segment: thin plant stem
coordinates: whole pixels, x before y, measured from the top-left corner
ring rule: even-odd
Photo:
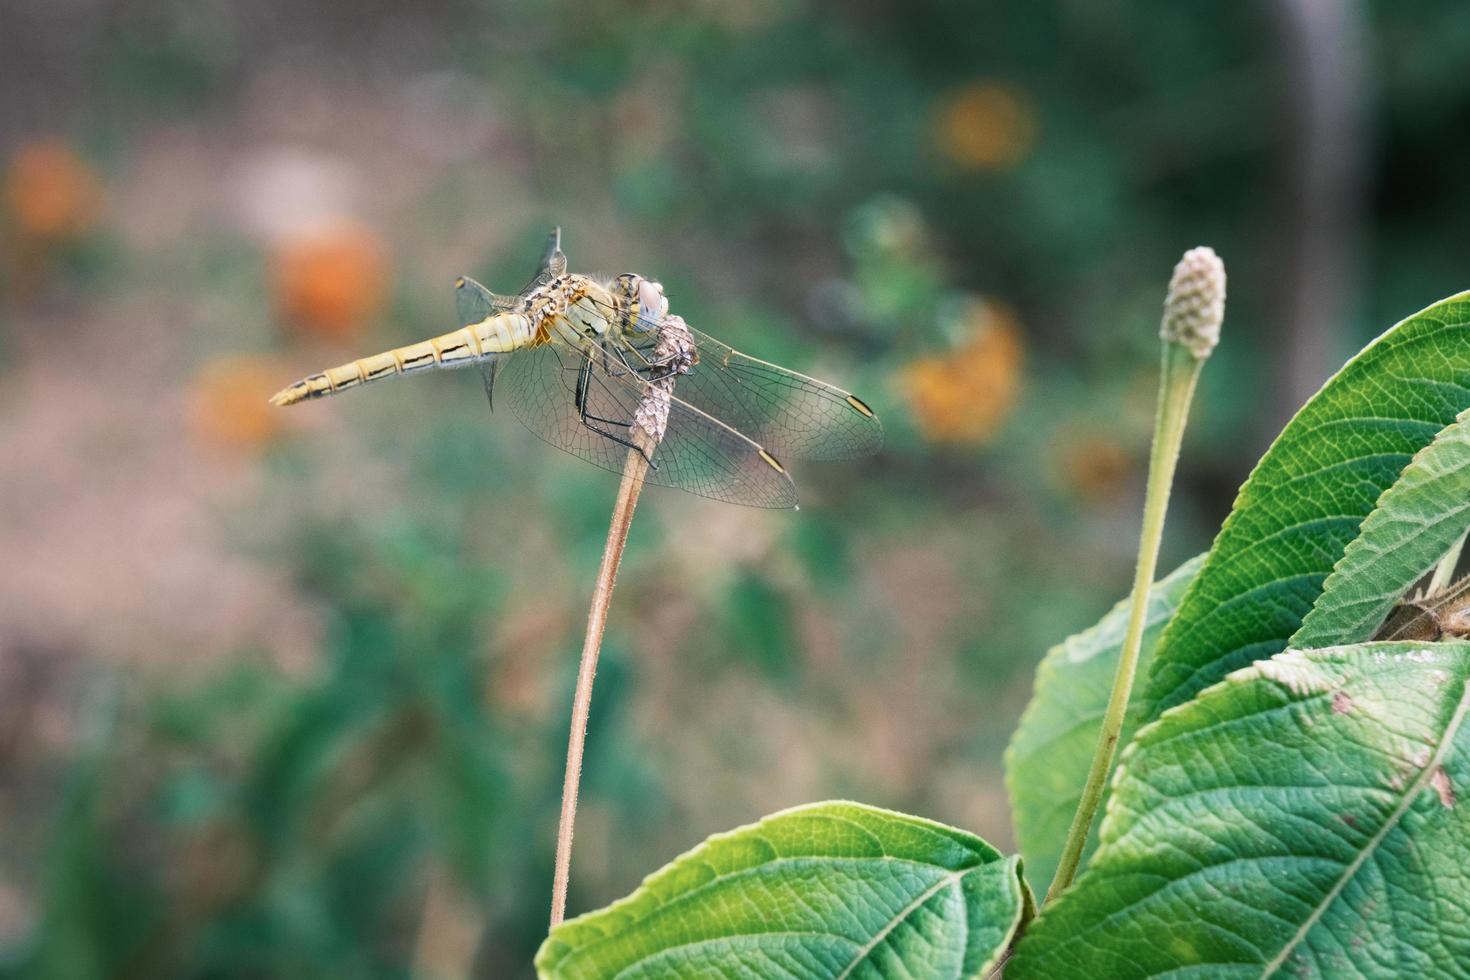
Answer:
[[[1144,512],[1126,633],[1098,740],[1076,813],[1068,832],[1057,871],[1045,898],[1048,903],[1069,887],[1075,877],[1115,756],[1135,677],[1145,621],[1149,591],[1154,580],[1166,510],[1190,405],[1203,361],[1181,345],[1166,342],[1163,350],[1161,381],[1145,498]]]
[[[651,465],[650,461],[667,431],[673,389],[679,376],[686,373],[698,361],[692,337],[682,317],[668,316],[660,323],[652,360],[661,366],[661,372],[648,379],[629,424],[630,445],[591,604],[574,697],[556,852],[550,925],[554,930],[565,918],[574,823],[592,689],[613,588],[639,495]]]
[[[564,920],[569,879],[572,842],[584,748],[594,679],[613,589],[636,505],[648,470],[648,461],[642,449],[629,449],[592,598],[574,696],[561,809],[558,828],[550,924],[553,929]]]
[[[1137,669],[1150,590],[1154,579],[1168,501],[1193,394],[1203,365],[1217,344],[1224,315],[1226,283],[1224,264],[1210,247],[1197,247],[1186,252],[1174,269],[1165,301],[1160,333],[1163,344],[1160,384],[1141,531],[1127,626],[1113,684],[1091,763],[1046,902],[1065,892],[1074,879],[1116,755]]]

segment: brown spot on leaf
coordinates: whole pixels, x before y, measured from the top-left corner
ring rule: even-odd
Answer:
[[[1340,819],[1348,826],[1352,828],[1356,828],[1356,818],[1350,814],[1341,814]]]
[[[1344,690],[1338,690],[1333,693],[1332,700],[1332,710],[1334,714],[1347,714],[1351,709],[1353,704],[1351,696]]]
[[[1448,809],[1454,808],[1456,801],[1456,794],[1453,786],[1443,766],[1437,766],[1432,774],[1430,782],[1438,794],[1442,805]]]

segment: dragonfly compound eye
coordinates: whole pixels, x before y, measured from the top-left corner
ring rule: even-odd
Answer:
[[[640,316],[655,323],[660,322],[667,316],[669,307],[668,300],[663,294],[662,287],[659,283],[646,279],[639,283],[639,296]]]

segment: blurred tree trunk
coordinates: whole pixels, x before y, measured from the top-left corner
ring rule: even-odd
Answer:
[[[1277,252],[1279,256],[1271,320],[1281,331],[1279,343],[1266,347],[1275,352],[1271,417],[1265,420],[1269,440],[1342,361],[1351,338],[1342,327],[1357,303],[1362,255],[1363,200],[1366,140],[1364,112],[1367,50],[1360,6],[1355,0],[1274,0],[1270,4],[1279,35],[1286,84],[1282,104],[1282,154]]]

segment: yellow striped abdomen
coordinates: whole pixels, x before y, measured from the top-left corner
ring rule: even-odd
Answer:
[[[531,317],[523,313],[501,313],[443,335],[347,363],[306,377],[276,393],[270,400],[272,404],[282,406],[329,395],[382,379],[437,367],[460,367],[537,343],[536,329]]]

